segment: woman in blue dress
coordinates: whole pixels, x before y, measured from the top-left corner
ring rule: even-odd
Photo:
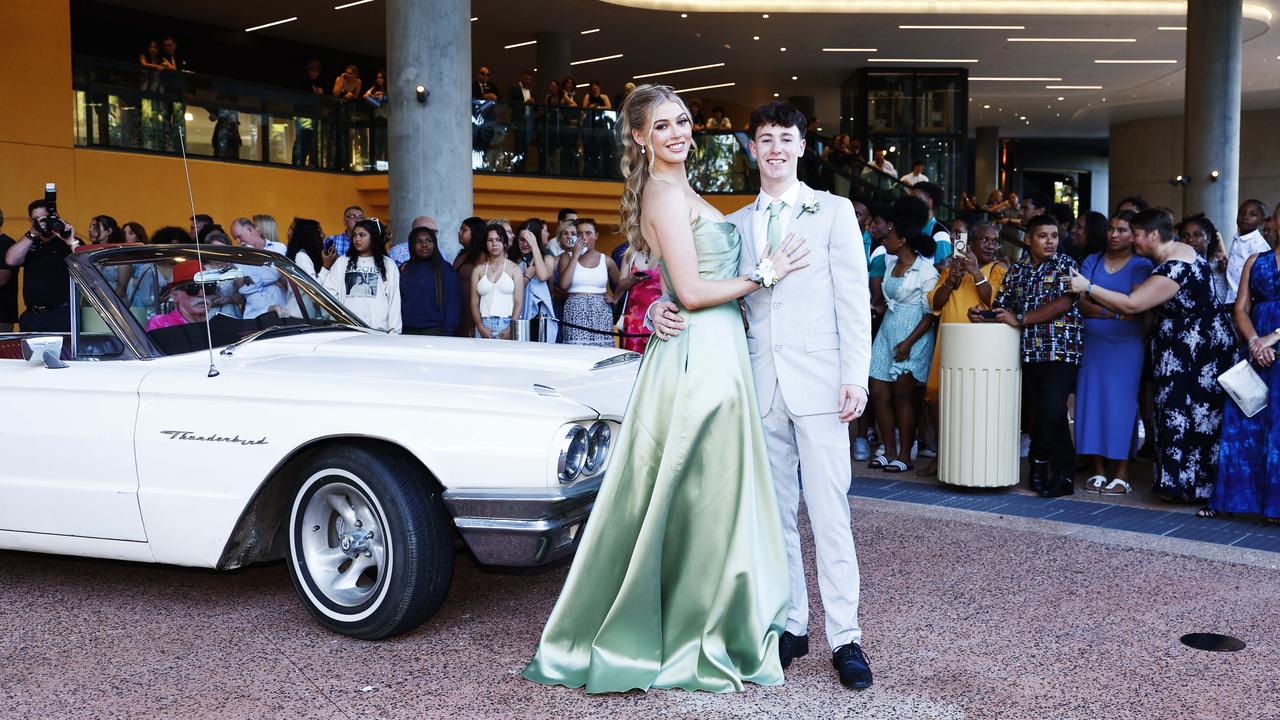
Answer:
[[[1125,494],[1131,491],[1128,466],[1135,437],[1144,348],[1143,313],[1126,315],[1105,308],[1083,296],[1079,304],[1084,321],[1084,351],[1077,384],[1075,410],[1075,438],[1077,455],[1092,455],[1093,475],[1086,482],[1085,491],[1106,494]],[[1150,260],[1135,254],[1132,243],[1132,211],[1121,210],[1110,219],[1105,250],[1086,256],[1081,267],[1081,274],[1098,287],[1129,294],[1150,276],[1153,266]]]
[[[1217,512],[1260,514],[1273,521],[1280,521],[1280,373],[1276,367],[1276,345],[1280,340],[1280,271],[1277,267],[1277,251],[1269,251],[1254,255],[1246,262],[1234,311],[1235,325],[1241,337],[1248,340],[1248,352],[1254,367],[1267,386],[1269,395],[1267,407],[1252,417],[1245,417],[1235,402],[1228,400],[1225,407],[1218,477],[1209,507],[1202,515],[1211,515]]]

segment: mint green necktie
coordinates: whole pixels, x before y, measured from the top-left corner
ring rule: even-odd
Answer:
[[[768,253],[771,254],[778,248],[781,243],[781,225],[780,216],[783,209],[787,204],[783,201],[777,198],[767,207],[769,214],[767,228],[767,241]]]

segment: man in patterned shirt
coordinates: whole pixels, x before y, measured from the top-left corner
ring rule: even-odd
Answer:
[[[1072,494],[1074,490],[1074,448],[1067,415],[1067,399],[1074,389],[1083,349],[1083,323],[1070,286],[1076,264],[1068,255],[1058,253],[1059,227],[1050,215],[1040,215],[1029,219],[1025,237],[1029,252],[1010,269],[994,302],[994,317],[979,314],[982,308],[976,307],[968,311],[972,322],[1003,322],[1021,331],[1021,343],[1023,416],[1030,429],[1030,487],[1043,497],[1056,497]]]

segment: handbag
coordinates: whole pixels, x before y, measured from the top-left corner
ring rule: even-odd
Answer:
[[[1252,417],[1268,406],[1268,387],[1254,369],[1249,360],[1243,360],[1219,376],[1218,381],[1246,417]]]

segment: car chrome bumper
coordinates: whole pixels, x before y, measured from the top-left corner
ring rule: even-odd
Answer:
[[[442,498],[466,544],[480,563],[502,566],[534,566],[549,563],[572,554],[578,545],[585,522],[593,506],[602,478],[598,476],[563,488],[528,491],[464,489],[445,491]]]

